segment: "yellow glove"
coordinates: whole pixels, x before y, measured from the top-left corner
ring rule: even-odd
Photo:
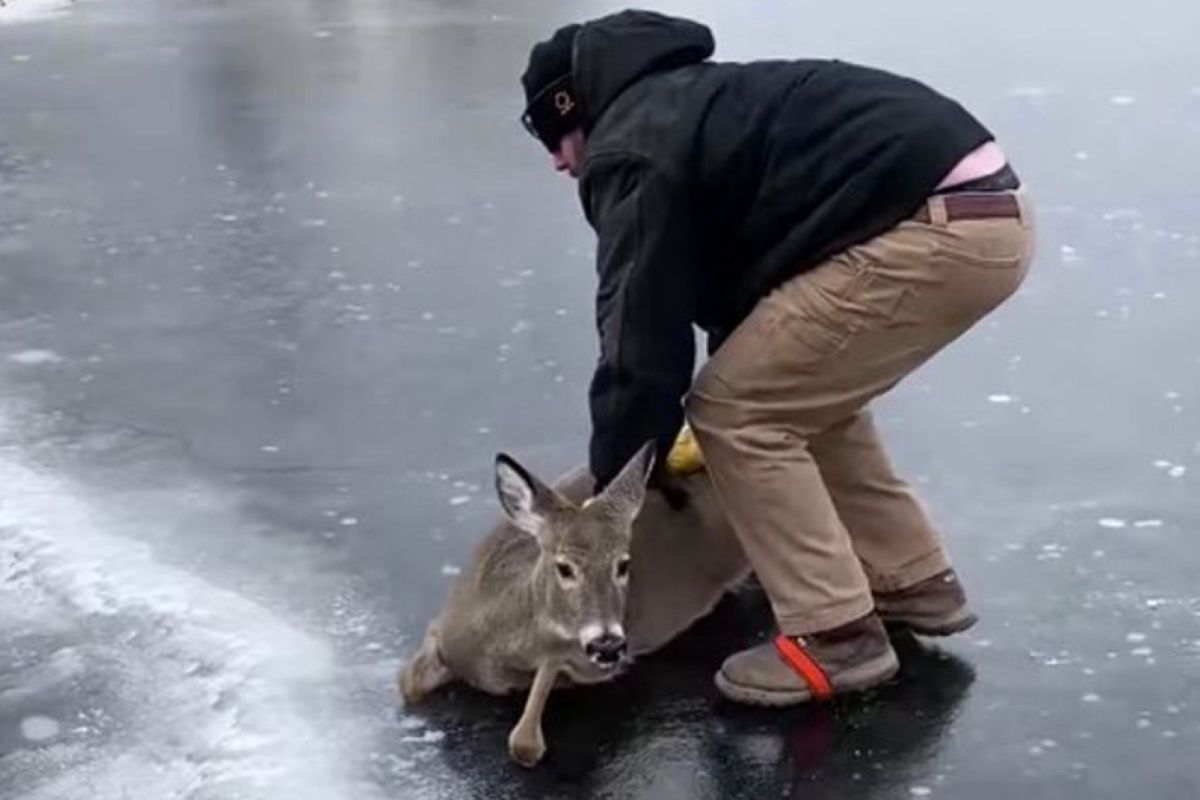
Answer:
[[[667,465],[672,473],[679,475],[683,475],[699,471],[704,469],[704,458],[689,426],[685,423],[682,427],[667,458]]]

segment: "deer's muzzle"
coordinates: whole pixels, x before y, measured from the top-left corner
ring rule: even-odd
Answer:
[[[584,648],[587,655],[596,665],[606,668],[616,667],[623,659],[627,651],[627,642],[624,637],[610,633],[606,633],[587,642]]]

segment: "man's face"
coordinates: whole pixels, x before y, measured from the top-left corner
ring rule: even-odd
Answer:
[[[585,147],[585,141],[583,132],[581,128],[577,128],[562,137],[558,148],[551,153],[554,169],[560,172],[566,171],[572,178],[578,178],[583,162]]]

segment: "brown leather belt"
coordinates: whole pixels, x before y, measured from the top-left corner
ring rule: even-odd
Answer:
[[[933,202],[944,204],[947,221],[974,220],[1021,217],[1021,206],[1016,195],[1010,192],[991,192],[989,193],[971,193],[939,195],[926,202],[915,214],[914,219],[925,224],[931,223],[930,206]]]

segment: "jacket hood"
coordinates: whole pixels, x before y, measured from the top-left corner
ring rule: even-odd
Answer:
[[[611,102],[626,88],[646,75],[704,61],[712,55],[715,45],[711,31],[702,24],[649,11],[629,10],[585,23],[575,37],[573,59],[575,88],[583,106],[584,128],[589,131]]]

